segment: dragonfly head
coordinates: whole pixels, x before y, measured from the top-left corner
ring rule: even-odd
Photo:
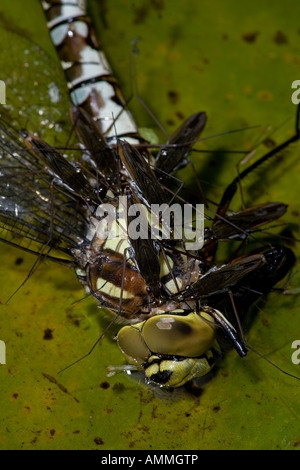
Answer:
[[[184,315],[178,315],[172,313],[156,315],[138,324],[122,327],[117,336],[118,344],[127,361],[134,366],[144,368],[146,380],[165,387],[179,387],[193,378],[205,375],[211,370],[215,362],[215,354],[219,349],[215,337],[216,326],[213,318],[208,313],[200,311],[200,315],[194,311]]]

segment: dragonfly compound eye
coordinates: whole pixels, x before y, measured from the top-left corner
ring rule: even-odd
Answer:
[[[143,339],[141,330],[142,326],[145,322],[141,322],[141,323],[129,326],[124,326],[119,332],[117,336],[117,341],[122,353],[130,364],[136,365],[140,365],[144,363],[147,359],[150,354],[150,352],[146,344]]]
[[[142,331],[142,336],[147,346],[152,353],[191,357],[197,357],[201,355],[211,347],[215,337],[215,328],[213,324],[213,319],[207,313],[201,312],[201,314],[191,313],[186,316],[176,315],[171,314],[167,315],[157,315],[152,317],[143,324]]]

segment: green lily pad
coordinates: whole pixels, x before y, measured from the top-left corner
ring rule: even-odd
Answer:
[[[125,363],[113,339],[117,326],[108,333],[90,356],[67,370],[58,372],[89,351],[109,321],[95,300],[86,297],[72,270],[44,261],[6,305],[6,300],[24,281],[35,261],[31,255],[1,244],[0,299],[0,339],[6,344],[6,364],[0,364],[1,431],[0,449],[156,449],[180,450],[213,449],[294,449],[300,445],[299,414],[299,382],[283,374],[252,352],[242,360],[233,351],[222,362],[216,374],[203,388],[200,397],[182,390],[171,392],[159,390],[144,384],[142,378],[120,374],[107,378],[106,366]],[[266,152],[271,144],[282,142],[293,134],[296,107],[291,103],[291,83],[299,77],[299,5],[295,3],[291,11],[279,0],[272,2],[254,0],[238,3],[232,0],[195,1],[183,2],[177,0],[128,2],[123,0],[90,3],[102,45],[120,82],[126,98],[130,99],[136,81],[143,105],[135,93],[129,105],[140,127],[153,129],[163,142],[167,138],[149,114],[147,106],[169,134],[187,117],[197,111],[207,111],[208,121],[204,136],[217,136],[199,143],[198,149],[212,151],[207,154],[195,153],[192,157],[207,197],[218,200],[226,186],[234,177],[242,154],[224,151],[249,151],[258,143],[256,158]],[[7,83],[7,103],[14,110],[24,102],[23,114],[18,117],[21,126],[35,130],[54,143],[65,144],[70,130],[67,94],[59,64],[50,40],[39,3],[35,0],[25,2],[2,0],[0,8],[1,42],[1,79]],[[247,335],[249,344],[279,366],[292,374],[299,375],[299,366],[292,363],[292,341],[300,339],[299,296],[272,293],[258,311],[255,322]],[[281,201],[289,204],[289,210],[283,221],[292,225],[297,238],[300,219],[299,185],[300,180],[299,145],[295,145],[248,178],[243,187],[245,205],[269,201]],[[51,132],[48,125],[41,125],[38,112],[42,105],[44,115],[58,124]],[[60,95],[59,103],[49,100],[49,83],[57,83]],[[188,167],[179,177],[193,184],[194,175]],[[135,69],[133,65],[132,40],[139,38]],[[300,275],[296,273],[288,288],[298,288]],[[238,194],[232,207],[241,207],[241,200]],[[30,66],[25,65],[25,49]]]

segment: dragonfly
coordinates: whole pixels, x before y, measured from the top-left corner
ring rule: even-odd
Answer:
[[[205,232],[203,249],[190,253],[185,249],[183,240],[174,240],[172,229],[170,239],[163,240],[162,219],[158,225],[159,236],[155,240],[135,239],[129,235],[127,227],[129,219],[121,216],[121,210],[117,206],[119,197],[123,197],[130,206],[136,202],[144,204],[147,231],[149,206],[163,202],[168,204],[179,195],[168,192],[167,182],[177,170],[187,164],[188,155],[207,122],[205,112],[199,112],[188,118],[154,157],[149,150],[147,144],[140,135],[103,53],[96,40],[91,21],[76,1],[43,2],[52,39],[58,51],[65,73],[72,103],[72,123],[86,154],[81,162],[68,162],[61,153],[37,136],[22,131],[23,144],[7,123],[1,124],[5,179],[1,186],[3,202],[1,217],[7,243],[18,245],[13,239],[16,232],[39,248],[25,250],[39,253],[39,259],[46,258],[73,267],[87,291],[99,300],[101,305],[110,309],[132,325],[121,328],[118,337],[118,344],[129,364],[126,370],[144,369],[146,380],[161,386],[178,387],[194,378],[208,373],[228,346],[233,346],[242,358],[248,351],[237,321],[246,315],[251,305],[283,278],[295,263],[292,251],[279,245],[249,253],[219,267],[214,262],[220,240],[248,240],[260,227],[281,217],[287,209],[283,203],[268,203],[232,214],[228,210],[239,183],[251,172],[299,138],[299,118],[297,113],[295,136],[269,152],[234,179],[225,192],[216,210],[211,212],[212,227]],[[111,223],[112,234],[125,226],[125,237],[107,237],[107,221],[104,215],[108,204],[118,216]],[[66,257],[55,258],[51,253],[54,248]],[[102,107],[97,105],[104,96],[108,99]],[[91,55],[84,55],[88,46]]]

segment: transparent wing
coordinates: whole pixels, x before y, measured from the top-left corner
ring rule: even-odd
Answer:
[[[55,178],[25,146],[21,141],[17,133],[3,121],[0,121],[0,236],[2,240],[13,245],[39,253],[46,244],[67,253],[71,247],[83,241],[84,228],[85,224],[84,218],[78,207],[77,198],[72,196],[61,187]]]

